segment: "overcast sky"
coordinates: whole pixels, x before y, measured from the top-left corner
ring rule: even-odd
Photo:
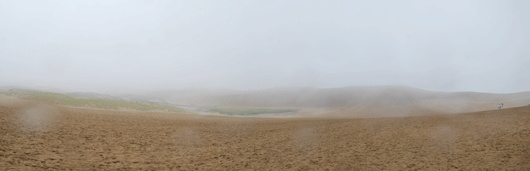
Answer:
[[[53,87],[76,91],[171,89],[191,87],[250,89],[299,86],[324,88],[350,86],[401,85],[436,91],[469,91],[503,93],[530,91],[530,1],[485,0],[453,1],[442,0],[438,1],[300,1],[296,0],[266,1],[172,1],[132,1],[93,1],[10,1],[2,0],[0,4],[0,85],[20,85]]]

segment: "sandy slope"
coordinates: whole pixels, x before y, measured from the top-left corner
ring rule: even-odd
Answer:
[[[0,103],[0,170],[55,170],[59,169],[100,170],[290,170],[483,170],[530,170],[530,108],[526,107],[453,115],[394,118],[360,119],[282,119],[222,117],[149,112],[132,112],[66,108],[34,102],[28,103]]]

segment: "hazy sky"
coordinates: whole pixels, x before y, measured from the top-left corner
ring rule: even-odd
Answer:
[[[78,91],[166,89],[190,87],[249,89],[292,86],[301,86],[327,88],[332,87],[384,85],[405,85],[423,89],[441,91],[472,91],[501,93],[530,91],[530,1],[485,0],[453,1],[367,1],[305,1],[300,0],[264,1],[171,1],[107,1],[39,1],[1,0],[0,5],[0,85],[21,85],[54,87]]]

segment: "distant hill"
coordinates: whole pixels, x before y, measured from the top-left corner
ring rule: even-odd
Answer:
[[[199,105],[214,105],[218,104],[218,98],[223,96],[230,95],[241,94],[247,91],[228,89],[217,89],[195,88],[186,88],[188,89],[164,90],[152,91],[147,93],[141,94],[145,97],[149,97],[151,99],[157,99],[161,101],[165,101],[172,104],[183,105],[188,105],[192,106]]]
[[[163,95],[159,97],[164,99],[168,102],[173,104],[188,105],[208,105],[240,107],[290,108],[305,109],[306,113],[311,113],[311,110],[318,110],[326,116],[341,117],[371,117],[400,116],[410,116],[444,114],[449,114],[480,111],[497,109],[497,104],[504,103],[505,108],[521,106],[530,104],[530,92],[503,94],[480,93],[474,92],[440,92],[430,91],[404,86],[351,86],[353,87],[331,88],[326,89],[310,88],[275,88],[259,90],[250,90],[244,91],[240,90],[204,89],[161,91],[151,94],[152,96]]]
[[[64,93],[67,95],[78,98],[96,98],[113,99],[122,99],[122,98],[110,95],[96,93],[86,92],[71,92],[69,93]]]
[[[0,86],[0,91],[7,91],[14,90],[18,90],[22,91],[23,90],[27,90],[36,91],[36,89],[31,88],[27,87],[17,86]]]
[[[160,104],[175,105],[191,109],[207,106],[254,108],[297,109],[296,117],[372,117],[397,117],[463,113],[490,110],[496,110],[499,103],[503,103],[506,108],[530,105],[530,92],[526,92],[503,94],[482,93],[474,92],[442,92],[430,91],[404,86],[352,86],[337,88],[275,88],[256,90],[213,89],[197,88],[152,91],[145,93],[116,94],[80,93],[63,93],[72,97],[83,98],[113,99],[118,100],[122,99],[143,102],[152,102]],[[2,86],[0,90],[19,89],[24,90],[24,87],[8,86]]]
[[[52,92],[59,93],[63,93],[66,91],[59,89],[55,88],[43,87],[25,86],[11,85],[3,85],[1,86],[0,87],[0,91],[18,90],[20,91],[24,90],[31,91],[41,91]]]
[[[65,94],[73,97],[82,98],[98,98],[107,99],[124,100],[128,100],[140,102],[161,102],[165,101],[162,98],[153,96],[148,96],[133,94],[113,94],[113,95],[97,93],[87,92],[72,92],[68,93],[63,93]]]
[[[77,97],[66,94],[48,92],[34,91],[23,90],[15,89],[9,89],[12,91],[1,91],[0,95],[3,95],[19,97],[25,99],[29,99],[40,100],[62,105],[77,107],[87,107],[103,109],[112,109],[116,110],[121,109],[146,111],[155,110],[173,112],[179,112],[184,113],[189,111],[170,105],[151,103],[132,101],[120,99],[100,98],[98,97],[111,97],[94,93],[72,93],[78,95]]]

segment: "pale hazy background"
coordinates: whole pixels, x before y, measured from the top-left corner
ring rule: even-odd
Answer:
[[[0,4],[0,85],[13,85],[51,87],[72,91],[119,92],[193,87],[247,89],[258,89],[274,87],[308,87],[325,88],[349,86],[402,85],[437,91],[470,91],[500,93],[530,91],[530,1],[487,1],[483,0],[467,1],[230,1],[129,1],[12,1],[2,0]]]

